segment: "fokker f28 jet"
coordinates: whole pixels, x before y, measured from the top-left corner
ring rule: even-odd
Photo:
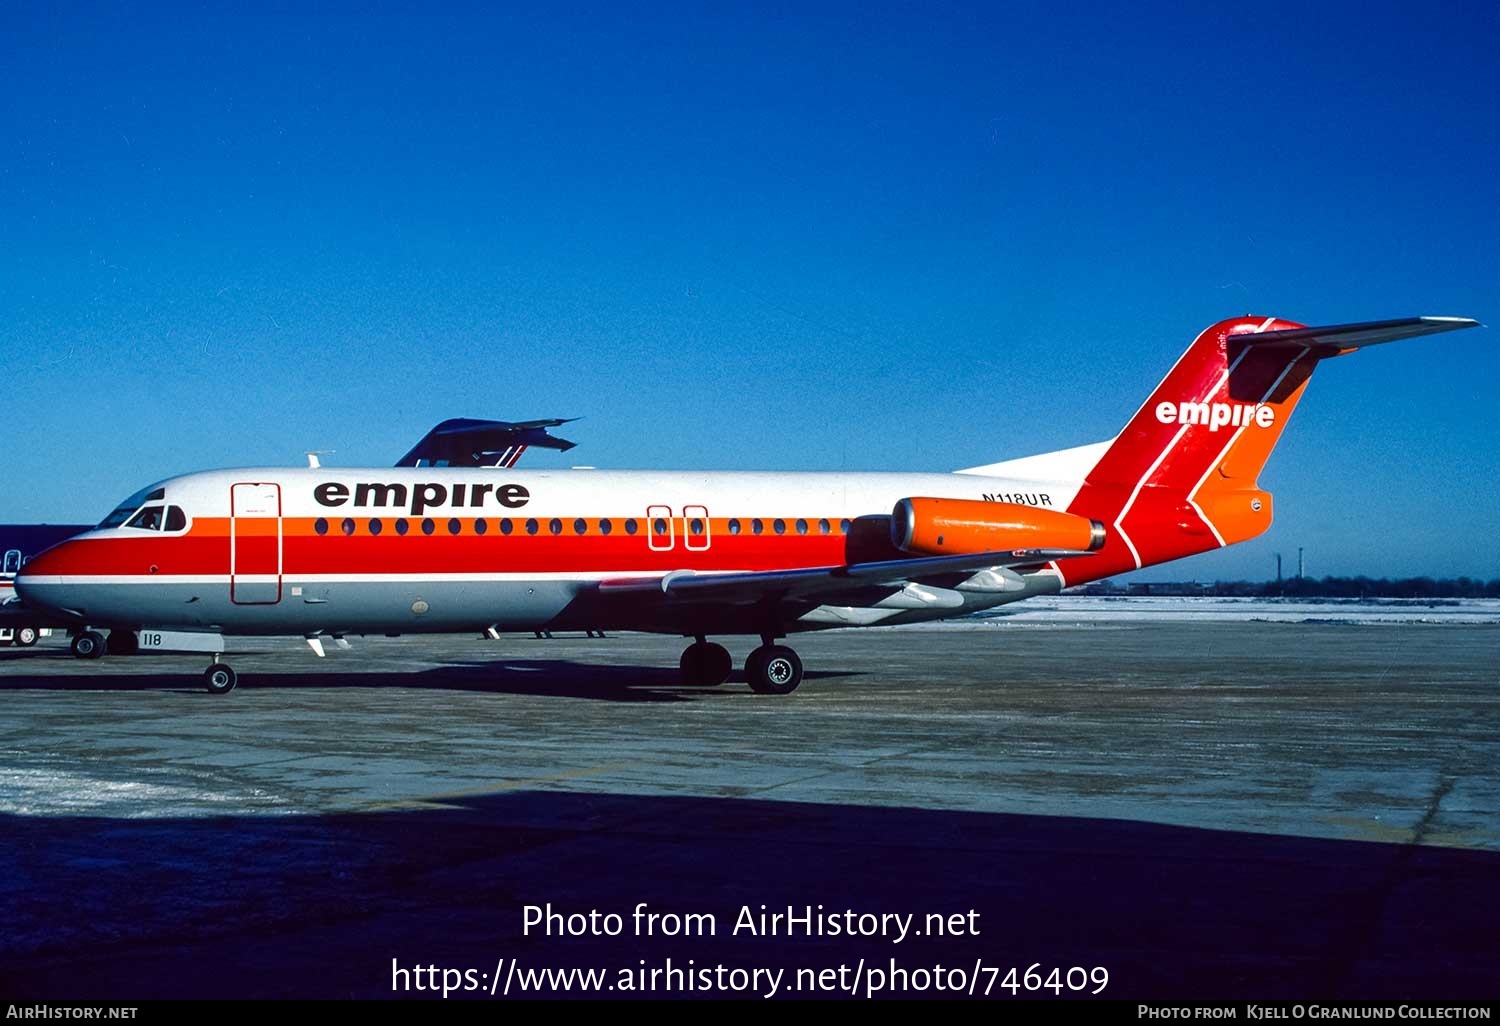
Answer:
[[[242,469],[196,473],[153,484],[127,499],[95,529],[34,557],[15,582],[24,599],[89,624],[139,631],[142,646],[213,652],[204,680],[210,692],[232,691],[237,674],[222,661],[226,636],[300,634],[321,655],[322,639],[355,634],[577,629],[651,631],[692,637],[679,663],[685,684],[714,686],[728,679],[733,660],[710,635],[753,635],[762,639],[744,664],[749,684],[758,693],[791,693],[804,676],[800,658],[780,639],[806,630],[922,621],[957,616],[1243,541],[1265,532],[1272,520],[1272,500],[1257,478],[1317,365],[1367,346],[1474,326],[1472,319],[1427,317],[1313,328],[1273,318],[1242,317],[1221,321],[1199,335],[1117,437],[1109,441],[945,474],[533,471],[504,468]]]

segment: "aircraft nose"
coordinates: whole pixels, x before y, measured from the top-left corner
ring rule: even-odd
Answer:
[[[67,589],[63,579],[64,569],[71,556],[66,550],[73,546],[73,542],[63,542],[31,558],[21,569],[13,581],[18,598],[27,604],[56,610],[67,611]]]

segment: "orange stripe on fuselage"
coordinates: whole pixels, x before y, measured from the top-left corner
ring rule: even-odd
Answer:
[[[838,532],[839,519],[830,516],[830,534],[821,534],[817,517],[807,517],[808,534],[796,534],[796,517],[783,518],[787,533],[774,534],[774,518],[761,518],[765,533],[751,534],[751,519],[741,518],[741,534],[729,534],[727,518],[714,518],[708,523],[707,549],[685,547],[685,539],[700,546],[701,537],[684,538],[682,517],[672,517],[673,548],[655,551],[648,543],[649,520],[636,516],[639,534],[624,533],[625,518],[609,518],[614,528],[610,535],[599,534],[599,518],[585,518],[586,533],[575,534],[574,518],[560,517],[562,534],[550,534],[551,517],[511,518],[512,534],[501,533],[500,518],[485,517],[487,531],[481,535],[474,532],[475,518],[459,518],[459,533],[449,533],[449,517],[433,518],[433,533],[423,534],[421,518],[377,518],[353,517],[353,534],[343,534],[343,518],[288,518],[282,521],[282,576],[480,573],[577,573],[690,569],[703,570],[767,570],[844,564],[848,537]],[[229,519],[197,518],[185,534],[78,539],[41,555],[28,570],[39,575],[80,576],[197,576],[229,574]],[[274,541],[274,518],[265,519],[272,532],[252,539],[257,548]],[[531,535],[524,530],[528,518],[538,520],[538,533]],[[245,545],[244,518],[235,523],[240,545]],[[404,536],[395,531],[396,520],[405,520],[409,530]],[[314,527],[319,519],[327,520],[327,532],[319,535]],[[370,533],[370,520],[380,520],[380,534]],[[266,573],[259,566],[242,572]]]

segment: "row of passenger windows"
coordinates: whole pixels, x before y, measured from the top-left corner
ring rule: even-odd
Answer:
[[[814,521],[799,519],[790,522],[783,519],[765,520],[757,518],[746,521],[731,518],[726,525],[729,535],[738,535],[747,530],[753,535],[762,535],[768,530],[777,535],[785,535],[789,529],[800,535],[815,533],[820,535],[847,534],[851,525],[850,520],[831,521],[825,518]],[[615,522],[609,519],[589,520],[579,518],[572,521],[571,528],[574,535],[598,534],[609,535],[615,531]],[[655,518],[648,523],[650,532],[659,537],[667,536],[672,529],[666,518]],[[687,531],[691,536],[702,537],[708,528],[702,518],[688,518]],[[386,530],[386,521],[373,517],[364,524],[369,535],[380,535]],[[527,519],[519,526],[528,536],[543,532],[543,524],[536,519]],[[489,521],[480,517],[470,522],[470,533],[483,536],[489,532]],[[505,517],[496,523],[500,535],[510,535],[517,530],[517,522]],[[619,522],[625,535],[638,535],[642,523],[632,518]],[[553,518],[545,523],[546,534],[559,535],[564,534],[564,520]],[[345,518],[337,526],[343,535],[355,535],[359,526],[353,518]],[[446,532],[452,536],[464,533],[464,521],[453,518],[446,521]],[[437,521],[425,517],[417,527],[423,535],[433,535],[437,530]],[[407,535],[411,529],[410,521],[396,518],[390,528],[398,535]],[[318,518],[313,526],[317,535],[326,535],[331,528],[328,519]]]

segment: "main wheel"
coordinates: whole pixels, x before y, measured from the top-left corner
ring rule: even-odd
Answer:
[[[679,665],[682,683],[687,686],[703,686],[712,687],[723,683],[728,679],[733,667],[733,660],[726,648],[716,643],[701,642],[690,645],[683,651]]]
[[[205,688],[212,694],[227,694],[235,688],[237,681],[237,674],[229,665],[221,663],[214,663],[204,673]]]
[[[83,659],[96,659],[101,657],[105,654],[107,647],[104,636],[98,632],[90,630],[75,635],[70,645],[72,653],[77,657]]]
[[[717,686],[726,682],[732,672],[734,666],[732,657],[725,647],[716,643],[708,643],[705,647],[705,665],[706,669],[703,683],[707,686]]]
[[[688,681],[691,685],[713,687],[722,684],[727,681],[733,669],[733,661],[727,649],[717,643],[703,642],[690,646],[688,651],[684,652],[684,660],[693,664],[693,677]]]
[[[132,631],[121,629],[110,630],[107,642],[108,654],[117,656],[132,655],[139,653],[139,642],[136,634]]]
[[[746,675],[752,690],[757,693],[782,695],[792,693],[800,684],[804,675],[802,662],[794,650],[786,646],[770,645],[755,649],[746,661]]]
[[[15,631],[14,644],[21,647],[29,647],[36,644],[40,635],[37,627],[28,625],[19,628]]]

